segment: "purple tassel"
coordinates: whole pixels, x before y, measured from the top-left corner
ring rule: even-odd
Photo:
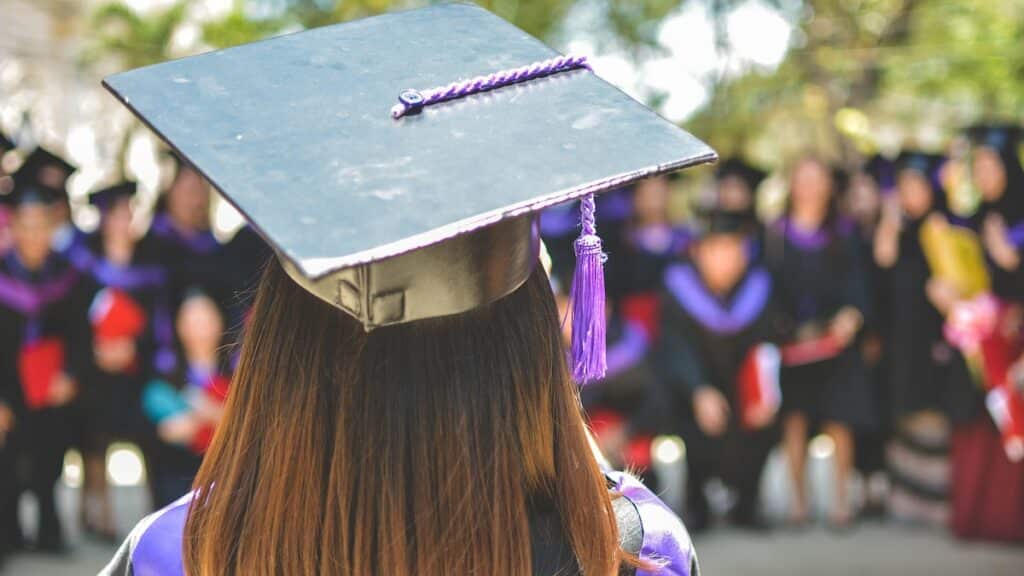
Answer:
[[[570,296],[573,308],[572,335],[573,378],[581,385],[603,378],[606,372],[606,339],[605,296],[603,266],[606,257],[602,250],[602,242],[596,231],[594,198],[592,193],[581,200],[581,236],[575,241],[576,267]]]

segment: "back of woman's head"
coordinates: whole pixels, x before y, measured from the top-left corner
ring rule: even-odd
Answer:
[[[185,570],[194,576],[232,574],[523,574],[531,571],[529,509],[550,507],[558,512],[563,530],[585,574],[614,573],[620,554],[608,492],[588,444],[573,385],[567,373],[557,314],[546,276],[540,268],[515,292],[492,304],[464,314],[365,331],[359,323],[298,287],[274,261],[263,275],[224,419],[200,471],[185,534]]]

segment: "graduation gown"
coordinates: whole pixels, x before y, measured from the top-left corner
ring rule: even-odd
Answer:
[[[81,287],[80,275],[68,262],[53,254],[39,271],[30,271],[22,265],[15,251],[10,251],[0,262],[0,380],[5,403],[13,408],[17,419],[14,432],[8,436],[4,451],[12,451],[13,458],[24,461],[28,468],[27,488],[35,494],[39,508],[39,526],[37,544],[45,549],[62,546],[62,536],[54,499],[55,484],[61,473],[64,453],[72,442],[74,427],[79,415],[76,400],[62,407],[45,406],[47,384],[56,373],[63,372],[78,380],[86,372],[88,329],[85,317],[86,303]]]
[[[145,327],[136,339],[136,365],[125,373],[109,373],[97,366],[94,355],[90,355],[89,373],[83,389],[83,398],[86,415],[87,431],[91,438],[99,443],[98,449],[103,449],[105,442],[114,437],[135,438],[144,433],[145,424],[140,410],[140,395],[143,384],[153,377],[170,375],[177,364],[174,327],[166,269],[160,264],[158,248],[150,238],[137,242],[130,262],[125,265],[114,264],[103,255],[102,240],[97,234],[88,243],[93,259],[85,284],[92,306],[96,306],[100,292],[113,290],[131,299],[145,314]]]
[[[664,432],[682,435],[687,444],[687,462],[689,471],[688,504],[694,522],[701,523],[707,518],[708,506],[703,494],[703,484],[712,477],[719,477],[738,490],[740,500],[735,513],[740,521],[754,520],[760,475],[769,451],[775,440],[773,427],[756,430],[743,430],[740,423],[742,409],[738,384],[741,367],[751,350],[758,344],[776,339],[777,329],[773,303],[771,275],[761,266],[750,269],[731,292],[724,298],[713,295],[704,284],[697,269],[689,264],[676,264],[666,269],[662,311],[662,335],[658,353],[664,391],[655,401],[668,409],[663,418]],[[707,436],[696,423],[691,396],[704,385],[718,390],[730,403],[730,420],[726,432],[716,437]]]
[[[660,499],[633,477],[621,472],[606,472],[610,491],[621,496],[612,498],[620,533],[620,544],[626,551],[634,553],[642,560],[658,565],[659,569],[653,571],[624,568],[621,573],[642,576],[699,576],[699,567],[696,554],[685,527]],[[185,520],[192,497],[191,493],[142,520],[127,538],[108,565],[100,572],[100,576],[183,576],[182,543]],[[579,574],[566,539],[550,511],[535,509],[530,510],[531,540],[534,576],[570,576]]]
[[[814,325],[823,330],[839,310],[851,306],[868,318],[868,297],[865,277],[866,271],[857,237],[848,223],[841,222],[814,232],[802,232],[784,218],[768,229],[765,243],[766,261],[771,269],[774,280],[779,314],[793,339],[799,327]],[[782,373],[783,412],[796,412],[805,415],[814,424],[830,421],[846,424],[856,432],[872,431],[877,425],[877,414],[871,388],[867,386],[864,362],[857,346],[851,345],[832,358],[796,366],[784,367]]]
[[[212,297],[224,308],[231,290],[225,283],[225,277],[221,255],[222,246],[209,230],[189,235],[184,234],[176,228],[165,213],[158,212],[153,218],[147,238],[155,247],[158,260],[167,269],[168,279],[168,287],[175,310],[189,288],[200,288]]]

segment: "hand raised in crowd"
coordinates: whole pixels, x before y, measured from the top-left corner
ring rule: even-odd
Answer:
[[[64,372],[55,377],[50,387],[48,397],[48,405],[52,407],[59,407],[68,404],[77,395],[77,386],[74,380]]]
[[[926,296],[935,308],[944,316],[948,314],[954,304],[960,299],[961,295],[955,285],[946,280],[935,277],[931,277],[927,282],[926,287]]]
[[[755,429],[761,429],[766,427],[772,423],[778,411],[778,406],[770,404],[757,404],[746,409],[745,414],[745,421]]]
[[[201,426],[200,422],[190,414],[186,413],[166,420],[160,423],[157,428],[157,432],[160,438],[166,442],[173,444],[186,445],[190,444],[196,436]]]
[[[990,214],[984,221],[982,232],[982,238],[986,251],[997,265],[1005,270],[1010,271],[1017,269],[1020,263],[1020,257],[1016,248],[1009,240],[1005,221],[1000,214]]]
[[[727,399],[716,389],[710,386],[703,386],[696,391],[693,396],[693,408],[698,425],[707,436],[718,436],[724,433],[728,423],[730,408]]]
[[[877,264],[885,269],[894,265],[899,255],[899,235],[903,226],[903,220],[898,198],[890,197],[883,200],[880,220],[875,234],[874,249],[874,257]]]
[[[845,347],[851,343],[862,326],[863,318],[861,314],[857,309],[848,306],[841,309],[834,317],[829,327],[830,334],[837,340],[841,347]]]
[[[15,417],[13,411],[4,403],[0,402],[0,447],[4,446],[8,434],[15,424]]]
[[[121,338],[97,343],[94,347],[94,355],[97,366],[105,372],[113,374],[127,372],[136,360],[136,345],[134,340],[130,338]]]

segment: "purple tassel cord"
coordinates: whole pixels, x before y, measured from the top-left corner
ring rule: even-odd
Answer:
[[[602,242],[596,231],[594,195],[590,194],[581,200],[581,236],[575,241],[576,267],[570,296],[573,310],[572,329],[572,366],[574,379],[581,385],[603,378],[607,369],[606,348],[605,292],[603,267],[606,257],[602,249]]]
[[[585,56],[570,56],[558,57],[517,68],[498,72],[452,83],[446,86],[421,91],[413,89],[403,90],[399,96],[399,103],[392,108],[391,115],[396,119],[409,115],[417,114],[424,108],[431,105],[535,79],[566,71],[582,68],[590,70],[590,66]]]

